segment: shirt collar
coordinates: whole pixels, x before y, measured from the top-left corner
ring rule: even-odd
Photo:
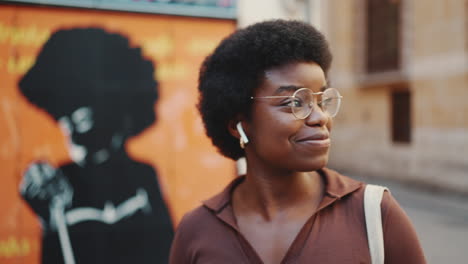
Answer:
[[[225,206],[229,204],[231,200],[231,196],[232,192],[236,186],[240,184],[245,178],[245,175],[237,177],[226,186],[223,191],[222,191],[216,195],[207,200],[203,201],[203,205],[208,208],[216,212],[218,212],[222,210]]]
[[[325,181],[325,192],[329,197],[340,199],[345,196],[353,192],[361,187],[363,183],[342,175],[335,171],[327,168],[324,168],[317,171],[321,174]],[[224,209],[231,202],[232,192],[236,186],[242,182],[245,178],[245,176],[239,176],[234,179],[229,185],[224,188],[224,190],[211,198],[203,202],[204,206],[218,213]]]

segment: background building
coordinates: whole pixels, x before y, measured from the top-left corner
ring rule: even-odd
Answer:
[[[337,117],[334,135],[334,144],[330,166],[355,174],[396,179],[448,190],[468,193],[468,105],[465,99],[468,95],[468,0],[451,0],[447,1],[393,0],[356,0],[352,1],[327,1],[326,33],[333,48],[334,60],[331,76],[332,85],[341,89],[344,97],[343,109]]]

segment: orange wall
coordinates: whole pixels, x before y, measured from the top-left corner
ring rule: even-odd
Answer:
[[[48,114],[28,103],[18,92],[17,82],[33,63],[38,52],[51,33],[58,29],[75,27],[98,26],[110,32],[116,32],[126,36],[133,45],[142,47],[144,55],[152,60],[156,66],[160,97],[155,107],[157,122],[127,142],[126,148],[132,158],[151,164],[158,172],[159,182],[170,208],[173,220],[176,224],[186,211],[199,205],[200,201],[221,190],[235,175],[234,163],[218,154],[205,135],[202,123],[195,106],[198,97],[196,85],[199,66],[203,59],[217,44],[221,39],[235,29],[235,21],[112,12],[85,10],[0,5],[0,221],[0,263],[38,263],[40,251],[40,227],[36,217],[20,197],[18,188],[22,173],[32,160],[44,159],[57,166],[69,161],[64,138],[55,121]]]

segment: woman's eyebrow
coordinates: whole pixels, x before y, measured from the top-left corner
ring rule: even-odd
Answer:
[[[274,95],[280,94],[284,92],[293,92],[301,88],[304,88],[301,86],[292,85],[288,85],[286,86],[280,86],[274,93]]]
[[[291,85],[287,85],[285,86],[280,86],[274,93],[274,95],[276,95],[280,94],[284,92],[294,92],[299,89],[302,88],[304,88],[304,86]],[[328,88],[328,84],[324,84],[320,89],[321,93],[322,92]]]

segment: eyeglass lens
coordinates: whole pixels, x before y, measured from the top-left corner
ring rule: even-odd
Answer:
[[[303,119],[307,117],[313,110],[315,102],[315,97],[311,90],[307,88],[298,89],[294,94],[296,101],[291,105],[292,111],[296,118]],[[341,97],[339,93],[336,89],[332,88],[328,88],[320,95],[318,95],[317,104],[321,108],[323,112],[333,118],[338,113],[341,101]]]

